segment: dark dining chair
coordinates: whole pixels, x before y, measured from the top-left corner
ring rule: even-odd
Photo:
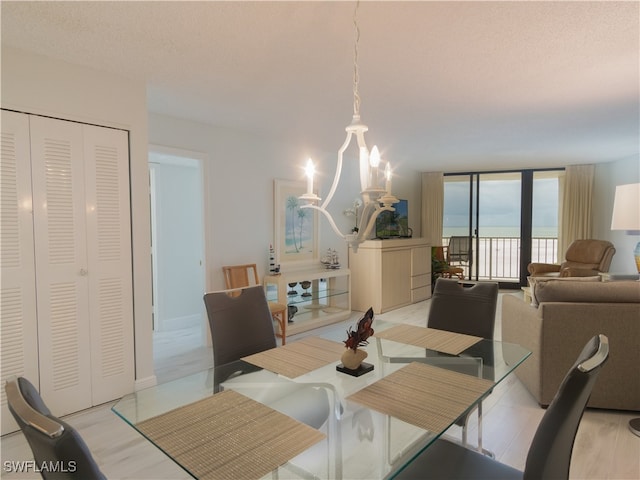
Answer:
[[[272,348],[277,346],[273,323],[263,287],[259,285],[250,287],[207,293],[203,296],[212,336],[214,365],[221,365],[236,361],[243,357]]]
[[[490,339],[494,339],[495,319],[499,286],[497,282],[483,282],[468,286],[455,279],[438,278],[432,295],[427,324],[428,327]]]
[[[433,293],[428,318],[427,327],[481,337],[487,339],[494,339],[495,319],[499,286],[497,282],[487,282],[477,283],[471,286],[465,286],[457,280],[451,279],[438,278]],[[478,416],[478,450],[483,451],[482,442],[482,400],[477,404]],[[463,444],[467,443],[468,422],[472,412],[466,415],[455,423],[462,427],[462,436]],[[482,368],[490,368],[493,366],[485,364]]]
[[[566,375],[549,407],[546,411],[537,429],[528,452],[524,472],[518,470],[479,453],[447,440],[440,439],[420,454],[393,478],[402,479],[551,479],[557,480],[568,479],[572,452],[576,434],[588,400],[601,368],[608,358],[609,346],[607,336],[597,335],[586,344],[576,361]]]
[[[225,281],[226,289],[235,289],[258,285],[260,284],[256,264],[241,264],[243,265],[223,266],[222,268]],[[268,302],[269,309],[274,320],[278,322],[280,333],[275,335],[282,337],[282,345],[286,345],[286,339],[287,315],[288,309],[286,305],[275,302]]]
[[[277,347],[275,332],[271,315],[263,287],[259,285],[244,288],[205,293],[204,298],[211,332],[214,362],[214,392],[220,391],[221,384],[240,374],[254,373],[263,369],[247,362],[239,361],[244,357]],[[331,409],[325,385],[297,384],[284,380],[278,385],[271,385],[270,390],[283,392],[280,398],[273,400],[272,407],[315,428],[319,428],[327,419]]]
[[[5,385],[8,408],[27,440],[37,465],[51,467],[40,469],[41,477],[47,480],[71,480],[75,479],[98,480],[106,479],[94,459],[86,444],[77,431],[72,426],[53,416],[34,386],[24,377],[15,377],[8,380]]]

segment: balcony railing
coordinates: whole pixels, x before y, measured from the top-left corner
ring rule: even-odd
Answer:
[[[518,282],[520,277],[520,261],[521,239],[516,237],[479,237],[479,249],[476,256],[476,238],[473,239],[472,246],[475,260],[478,264],[478,279],[483,280],[492,280],[510,282]],[[532,262],[557,263],[557,254],[558,238],[534,237],[532,241]],[[465,276],[469,278],[468,265],[462,265],[465,270]],[[443,245],[448,245],[448,238],[443,238]],[[475,265],[473,271],[475,276]]]

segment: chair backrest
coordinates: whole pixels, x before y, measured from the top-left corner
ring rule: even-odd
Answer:
[[[524,473],[524,479],[568,479],[574,441],[580,422],[600,369],[608,358],[609,348],[607,336],[597,335],[586,344],[575,363],[566,375],[555,396],[544,415],[534,436],[527,458]]]
[[[563,267],[579,267],[597,270],[600,272],[608,272],[613,257],[616,251],[613,244],[608,241],[592,239],[579,239],[570,244],[565,254],[565,262],[563,262]]]
[[[258,276],[256,264],[245,264],[241,265],[225,266],[222,267],[225,280],[226,289],[233,289],[246,287],[260,284]]]
[[[51,466],[51,469],[41,469],[41,474],[44,479],[68,480],[75,479],[100,480],[106,478],[99,469],[86,444],[74,428],[51,414],[35,387],[24,376],[8,380],[5,385],[9,410],[20,427],[30,446],[37,465]]]
[[[498,284],[494,282],[486,282],[478,283],[470,287],[465,287],[454,279],[437,278],[430,306],[427,327],[493,339],[498,291]]]
[[[449,240],[447,251],[447,263],[464,263],[469,262],[470,238],[466,236],[452,236]]]
[[[276,340],[273,322],[263,287],[258,285],[239,289],[205,293],[204,299],[209,321],[213,346],[214,368],[238,360],[242,357],[276,347]]]
[[[433,259],[439,262],[446,263],[446,257],[445,250],[448,248],[444,246],[433,246],[432,249],[432,259]]]

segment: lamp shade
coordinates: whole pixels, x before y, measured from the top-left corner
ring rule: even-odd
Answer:
[[[640,183],[633,184],[621,185],[616,187],[612,217],[611,230],[617,230],[640,231]]]

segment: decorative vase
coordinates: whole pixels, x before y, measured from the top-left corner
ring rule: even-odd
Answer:
[[[341,357],[342,364],[349,370],[357,370],[368,355],[366,351],[359,349],[354,350],[350,348],[347,348]]]

